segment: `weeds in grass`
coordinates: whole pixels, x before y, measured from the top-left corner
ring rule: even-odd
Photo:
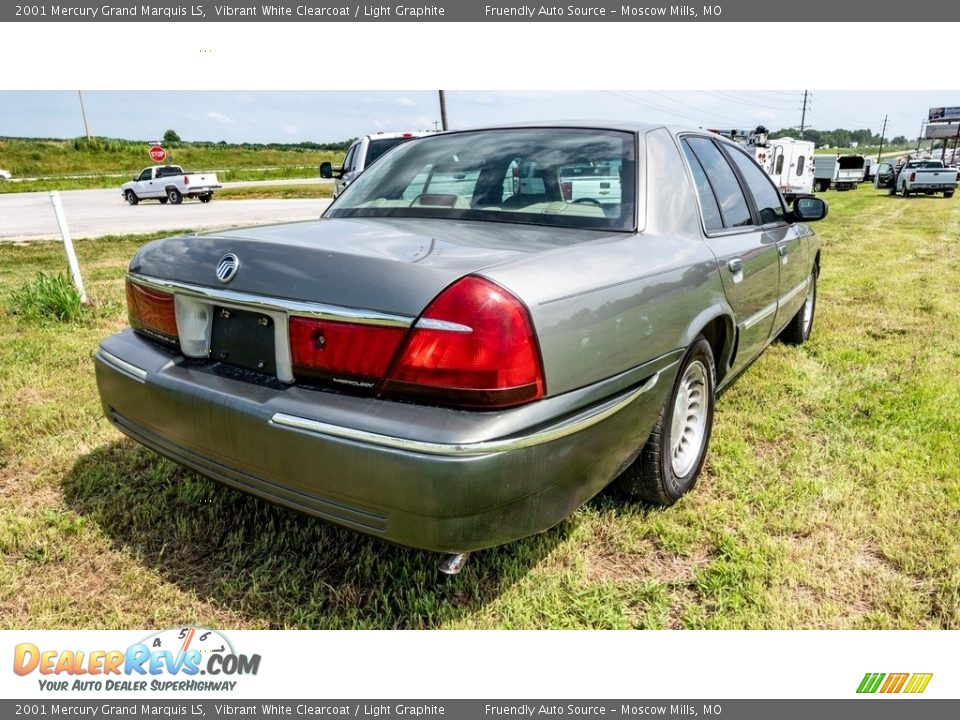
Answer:
[[[33,279],[10,294],[10,308],[12,313],[31,319],[55,319],[62,322],[74,322],[80,319],[83,310],[80,295],[69,279],[60,273],[53,275],[41,272]]]

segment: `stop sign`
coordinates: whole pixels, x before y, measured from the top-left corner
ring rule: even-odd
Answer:
[[[149,157],[155,162],[162,162],[166,157],[166,152],[160,145],[155,145],[150,148],[149,153]]]

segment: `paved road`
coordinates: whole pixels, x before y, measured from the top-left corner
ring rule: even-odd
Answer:
[[[207,230],[317,218],[330,203],[325,199],[269,199],[219,200],[215,197],[211,203],[188,200],[177,206],[148,201],[132,207],[123,201],[118,189],[61,191],[60,195],[72,238],[79,239],[107,235],[144,233],[164,230],[199,229]],[[0,241],[22,241],[61,238],[48,192],[0,194]],[[265,183],[237,183],[224,186],[246,186]]]

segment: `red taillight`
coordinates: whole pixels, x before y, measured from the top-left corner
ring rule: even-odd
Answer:
[[[914,182],[916,178],[916,173],[914,172],[912,172],[909,177],[909,181],[912,182]]]
[[[178,343],[178,335],[173,294],[148,288],[126,280],[126,292],[129,322],[132,328],[157,339],[174,344]]]
[[[383,388],[385,394],[414,395],[461,407],[506,407],[538,399],[545,391],[538,346],[527,309],[516,297],[493,283],[477,277],[467,277],[450,286],[433,301],[408,336]]]
[[[561,191],[563,200],[568,202],[572,200],[572,182],[566,181],[561,183]]]
[[[184,186],[188,186],[190,182],[189,180],[189,176],[185,175],[183,177]]]
[[[407,330],[400,328],[327,321],[308,318],[292,317],[289,322],[291,356],[294,374],[298,379],[313,377],[372,386],[380,382],[387,372],[390,363]]]

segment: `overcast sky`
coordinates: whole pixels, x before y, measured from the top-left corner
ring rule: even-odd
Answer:
[[[370,132],[433,128],[440,115],[436,91],[305,91],[301,92],[125,91],[84,91],[83,96],[92,134],[127,139],[155,140],[167,129],[173,129],[185,140],[269,142],[336,141]],[[717,128],[749,128],[763,123],[771,130],[800,125],[803,91],[708,90],[675,92],[657,91],[447,91],[450,127],[461,128],[508,122],[559,119],[632,119]],[[960,106],[960,92],[811,91],[808,99],[807,126],[819,129],[870,129],[879,134],[885,113],[889,115],[886,136],[916,137],[930,106]],[[0,91],[0,136],[67,138],[84,134],[77,91]]]

